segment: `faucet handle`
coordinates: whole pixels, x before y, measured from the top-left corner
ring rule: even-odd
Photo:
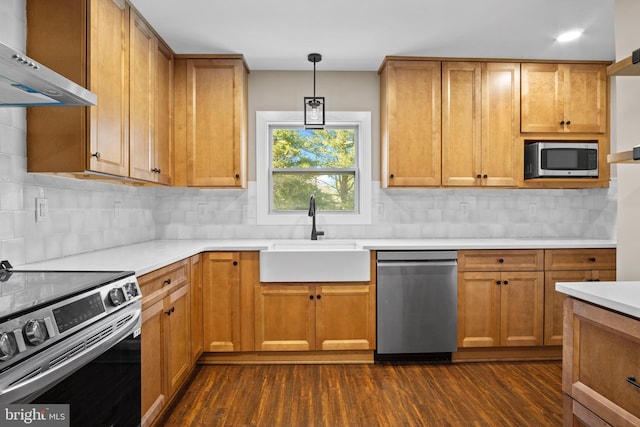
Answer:
[[[323,231],[317,231],[316,234],[318,236],[324,236],[325,232]]]

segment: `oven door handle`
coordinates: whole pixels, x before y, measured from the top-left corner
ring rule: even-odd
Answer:
[[[42,393],[99,356],[141,327],[141,310],[138,302],[135,309],[130,312],[134,315],[123,325],[119,325],[119,329],[84,350],[77,350],[82,346],[107,329],[104,323],[99,322],[86,330],[64,341],[64,351],[58,351],[53,354],[49,351],[44,351],[4,373],[0,381],[0,404],[19,403],[28,403]],[[50,362],[66,357],[66,359],[49,368]],[[114,329],[119,320],[113,320],[109,323]],[[25,369],[23,365],[30,365]]]

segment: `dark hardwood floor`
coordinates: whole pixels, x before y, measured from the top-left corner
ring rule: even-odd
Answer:
[[[202,366],[166,419],[163,426],[423,426],[562,426],[561,362],[492,362],[487,363],[434,364],[414,363],[409,364],[379,363],[372,365],[239,365]]]

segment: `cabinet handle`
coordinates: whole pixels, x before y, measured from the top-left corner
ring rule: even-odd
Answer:
[[[508,280],[507,280],[503,281],[504,286],[505,285],[508,285],[509,281],[508,283]]]
[[[502,263],[500,264],[504,263],[504,259],[500,258],[499,260],[498,258],[498,263]]]
[[[170,285],[171,283],[171,279],[169,278],[170,279],[166,279],[163,283],[163,285]]]
[[[560,123],[561,126],[564,126],[565,125],[565,121],[563,119]]]
[[[237,261],[233,261],[233,266],[237,266],[238,264],[238,262]]]
[[[566,124],[568,126],[572,125],[571,124],[571,121],[567,121]]]
[[[93,157],[94,157],[98,159],[100,159],[101,155],[101,153],[99,152],[97,152],[90,155]]]
[[[394,178],[394,174],[390,174],[390,178],[393,179]]]
[[[240,179],[240,175],[239,174],[235,174],[235,179]]]
[[[311,294],[309,297],[310,300],[313,300],[314,298],[313,294],[312,296]]]
[[[316,298],[318,300],[322,299],[321,298],[321,295],[317,295]]]
[[[481,174],[477,174],[477,179],[481,179],[482,175],[481,177]]]
[[[627,378],[626,377],[626,381],[634,386],[638,388],[640,388],[640,384],[636,382],[636,380],[635,376],[631,376]]]
[[[596,258],[595,257],[591,257],[589,260],[592,262],[596,262]]]
[[[175,310],[175,307],[171,307],[170,309],[165,311],[164,313],[167,315],[171,315]]]
[[[483,176],[484,179],[487,179],[488,177],[487,173],[486,175],[485,173]]]
[[[496,280],[496,285],[500,285],[501,283],[502,282],[498,280],[497,282]]]

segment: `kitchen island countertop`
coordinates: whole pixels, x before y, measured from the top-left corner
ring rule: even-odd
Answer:
[[[640,318],[640,281],[610,281],[608,282],[560,282],[556,283],[556,290],[572,297],[616,311],[633,317]]]
[[[15,269],[80,270],[118,270],[133,271],[139,276],[199,253],[209,251],[258,251],[266,249],[274,242],[284,241],[281,239],[199,239],[199,240],[157,240],[116,247],[14,266]],[[477,239],[326,239],[324,240],[358,242],[364,249],[377,250],[452,250],[475,249],[487,250],[492,249],[563,249],[592,248],[615,248],[616,244],[614,240],[548,239],[501,239],[479,238]]]

